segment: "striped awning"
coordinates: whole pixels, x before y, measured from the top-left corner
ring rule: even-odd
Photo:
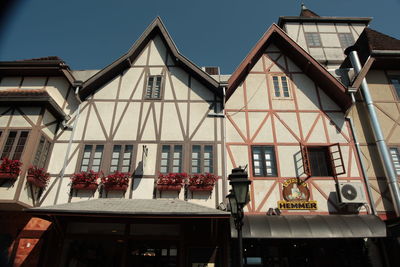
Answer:
[[[244,223],[242,231],[243,238],[272,238],[276,239],[295,238],[359,238],[382,237],[386,237],[386,225],[379,217],[372,215],[296,215],[278,216],[256,215],[246,215],[244,219]],[[232,220],[231,222],[231,234],[232,238],[237,238],[237,232]]]

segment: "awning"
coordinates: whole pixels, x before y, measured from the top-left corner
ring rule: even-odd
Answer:
[[[274,239],[285,238],[358,238],[381,237],[386,237],[386,225],[379,217],[372,215],[298,215],[278,216],[256,215],[246,215],[244,219],[243,232],[242,230],[243,238],[276,238]],[[232,238],[237,238],[237,232],[231,220],[231,234]]]
[[[92,200],[61,204],[52,206],[46,206],[33,208],[25,210],[29,213],[37,215],[84,216],[130,217],[192,217],[215,218],[224,218],[228,219],[230,217],[230,213],[212,208],[207,207],[181,200],[155,199],[104,199],[96,199]]]

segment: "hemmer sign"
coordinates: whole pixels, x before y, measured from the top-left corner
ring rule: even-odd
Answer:
[[[283,188],[282,192],[284,200],[282,201],[278,201],[278,208],[282,210],[317,210],[317,201],[309,200],[310,194],[307,183],[295,178],[286,180],[283,184]]]

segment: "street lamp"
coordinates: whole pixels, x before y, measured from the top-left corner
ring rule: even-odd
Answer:
[[[248,178],[247,172],[239,166],[240,167],[232,169],[232,174],[229,175],[228,180],[230,180],[230,184],[232,187],[232,189],[227,197],[230,205],[231,213],[234,219],[235,227],[237,230],[238,235],[239,263],[239,267],[243,267],[243,256],[242,233],[243,220],[244,216],[243,208],[249,201],[249,186],[252,182]]]

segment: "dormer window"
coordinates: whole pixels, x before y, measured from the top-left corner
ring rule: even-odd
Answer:
[[[339,33],[338,35],[340,43],[342,48],[345,49],[350,46],[354,44],[354,39],[352,34],[350,33]]]
[[[149,76],[148,77],[146,91],[145,98],[148,99],[161,99],[162,78],[162,76],[160,75],[151,75]]]
[[[322,45],[319,33],[305,33],[305,38],[309,47],[321,47]]]
[[[273,79],[274,97],[277,98],[290,98],[290,92],[288,82],[288,78],[285,76],[273,76],[272,79]]]

